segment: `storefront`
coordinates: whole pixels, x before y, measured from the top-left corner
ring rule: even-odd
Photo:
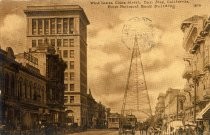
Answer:
[[[197,118],[198,127],[202,127],[203,125],[203,131],[204,129],[203,134],[205,135],[210,134],[210,103],[208,103],[204,109],[197,115],[196,120]]]

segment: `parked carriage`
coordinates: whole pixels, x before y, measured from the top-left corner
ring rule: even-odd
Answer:
[[[130,134],[135,135],[135,131],[137,127],[137,117],[136,119],[135,115],[126,115],[125,117],[121,117],[120,122],[119,134],[122,135]]]

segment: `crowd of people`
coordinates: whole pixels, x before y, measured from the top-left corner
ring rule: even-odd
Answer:
[[[208,135],[210,134],[206,134],[204,128],[204,126],[200,125],[202,126],[195,126],[197,127],[186,125],[188,126],[182,127],[177,128],[179,129],[173,129],[173,127],[170,128],[170,133],[167,131],[161,130],[160,128],[156,128],[145,125],[140,125],[139,127],[140,135],[163,135],[167,134],[174,135]]]

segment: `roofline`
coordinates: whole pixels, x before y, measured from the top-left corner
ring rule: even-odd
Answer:
[[[78,5],[49,5],[43,6],[45,5],[41,6],[42,5],[38,6],[27,6],[27,10],[26,8],[24,11],[25,14],[31,12],[39,12],[39,11],[43,12],[47,11],[45,12],[50,11],[80,11],[84,17],[87,22],[87,24],[91,24],[90,23],[85,13],[83,8]]]

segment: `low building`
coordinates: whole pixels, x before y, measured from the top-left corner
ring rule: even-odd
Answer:
[[[87,128],[96,128],[97,120],[96,122],[97,118],[96,115],[97,103],[93,97],[90,89],[89,88],[89,93],[87,97],[87,103],[88,107],[86,108],[88,108],[87,113],[88,117],[87,115],[87,125],[88,123]]]
[[[165,116],[167,120],[167,122],[169,122],[175,120],[177,117],[178,108],[177,107],[177,98],[180,91],[179,89],[174,89],[170,88],[166,91],[165,100]]]
[[[164,93],[160,93],[157,99],[158,100],[155,108],[155,115],[158,117],[162,117],[163,113],[164,115],[165,105],[165,94]]]
[[[60,125],[61,123],[65,124],[65,117],[64,96],[64,88],[65,90],[64,83],[64,71],[66,67],[66,64],[59,55],[59,54],[54,53],[56,52],[54,47],[47,44],[44,44],[47,46],[39,49],[31,51],[29,48],[29,52],[20,53],[16,55],[16,60],[22,64],[23,65],[28,65],[32,67],[35,66],[39,69],[41,75],[45,76],[46,78],[46,92],[44,93],[46,97],[46,103],[48,107],[49,111],[48,114],[51,114],[48,116],[50,120],[48,122]]]
[[[98,104],[97,102],[96,113],[96,127],[99,128],[106,128],[107,126],[107,121],[106,112],[106,108],[100,101]]]
[[[165,94],[163,93],[161,93],[158,95],[157,102],[155,109],[154,123],[153,124],[152,123],[153,127],[161,129],[163,125],[164,114],[165,110]]]
[[[106,128],[107,126],[107,116],[110,111],[110,110],[105,107],[100,101],[99,103],[93,98],[90,88],[89,91],[87,98],[87,103],[88,107],[86,108],[88,108],[87,113],[87,128]]]
[[[17,129],[21,130],[25,130],[40,129],[41,124],[48,123],[59,125],[65,124],[65,119],[64,96],[64,72],[66,65],[63,60],[58,57],[60,56],[52,52],[52,48],[48,48],[48,50],[43,55],[39,54],[39,60],[36,56],[36,52],[29,52],[21,53],[15,56],[13,52],[12,48],[7,48],[8,51],[0,50],[0,76],[1,76],[0,80],[1,99],[0,97],[1,110],[0,117],[1,123],[5,125],[8,130]],[[45,61],[45,74],[42,72],[40,72],[39,66],[43,65],[43,61]]]
[[[184,116],[184,103],[186,99],[185,94],[183,91],[183,90],[169,88],[166,92],[166,94],[160,94],[158,98],[159,100],[157,101],[159,101],[156,108],[157,108],[156,114],[157,116],[156,120],[157,122],[156,126],[159,128],[162,128],[162,131],[168,133],[173,133],[177,131],[179,127],[180,128],[183,128],[184,126],[183,120]],[[159,107],[161,105],[158,105],[164,101],[165,106],[164,107],[164,112],[162,109],[162,105],[160,109]],[[163,115],[160,114],[162,113]]]
[[[0,49],[0,84],[1,96],[0,100],[1,110],[0,117],[1,122],[5,127],[6,129],[11,130],[19,129],[24,130],[35,129],[39,128],[39,122],[44,114],[44,112],[48,112],[48,109],[46,101],[46,83],[47,85],[46,77],[41,75],[38,69],[29,65],[24,66],[16,61],[12,48],[7,48],[6,51]]]

